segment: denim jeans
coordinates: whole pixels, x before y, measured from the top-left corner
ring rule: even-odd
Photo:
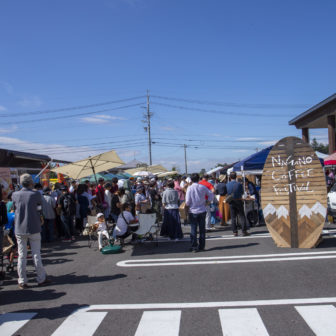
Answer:
[[[191,231],[190,235],[191,239],[191,245],[192,249],[199,249],[201,250],[205,248],[205,224],[206,212],[197,214],[190,213],[189,215],[189,219],[191,227]],[[198,229],[196,228],[199,228],[199,241],[197,244],[197,233]]]
[[[27,255],[27,241],[29,240],[31,248],[32,257],[37,275],[37,282],[42,283],[46,278],[46,273],[43,266],[40,252],[41,244],[41,236],[40,232],[35,234],[16,234],[16,236],[18,247],[18,251],[19,255],[17,268],[18,272],[18,284],[26,284],[28,281],[26,273]]]
[[[68,240],[69,239],[74,235],[73,222],[73,216],[67,216],[63,214],[61,214],[61,220],[63,225],[65,236]]]

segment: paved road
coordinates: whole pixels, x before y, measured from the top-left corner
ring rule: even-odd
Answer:
[[[188,241],[176,242],[160,242],[158,248],[152,242],[126,247],[123,253],[116,255],[101,255],[96,247],[88,248],[85,240],[69,244],[59,243],[44,247],[43,256],[47,271],[52,277],[53,285],[43,288],[36,287],[23,291],[17,289],[16,278],[8,279],[0,291],[0,335],[158,335],[162,336],[191,335],[315,335],[336,335],[334,324],[336,317],[336,255],[334,231],[326,231],[326,237],[317,249],[306,250],[276,248],[265,227],[254,228],[252,237],[232,237],[230,230],[210,232],[205,252],[195,254],[187,252],[189,245]],[[34,286],[33,272],[29,272],[30,284]],[[325,229],[335,229],[330,226]]]

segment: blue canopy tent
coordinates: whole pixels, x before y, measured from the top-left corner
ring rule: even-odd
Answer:
[[[258,152],[251,155],[243,160],[240,161],[236,163],[233,167],[233,171],[240,172],[240,171],[244,171],[245,175],[256,174],[258,175],[263,173],[262,172],[263,168],[268,155],[271,150],[273,146],[270,146]]]
[[[273,147],[274,146],[270,146],[258,152],[251,155],[243,160],[240,161],[233,165],[233,171],[238,172],[242,172],[246,175],[261,175],[263,170],[263,168],[269,153]],[[315,152],[321,162],[322,166],[324,166],[324,162],[319,152]]]

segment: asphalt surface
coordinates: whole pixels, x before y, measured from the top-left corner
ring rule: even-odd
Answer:
[[[135,245],[126,245],[122,253],[113,255],[101,255],[96,246],[89,248],[84,238],[72,243],[57,242],[43,247],[42,254],[45,267],[53,282],[49,287],[36,287],[31,259],[28,268],[31,289],[19,290],[15,273],[8,277],[0,291],[0,335],[154,335],[245,335],[280,335],[306,335],[322,334],[323,330],[334,336],[336,328],[328,329],[328,324],[336,319],[336,248],[335,226],[327,225],[324,239],[316,249],[285,249],[276,247],[265,226],[251,229],[251,237],[233,237],[229,227],[208,233],[205,252],[189,253],[189,241],[160,241],[158,245],[146,242]],[[188,226],[183,229],[188,233]]]

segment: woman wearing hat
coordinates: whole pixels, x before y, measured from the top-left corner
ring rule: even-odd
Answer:
[[[227,181],[227,176],[225,175],[220,175],[219,178],[219,182],[216,187],[215,191],[217,196],[218,194],[219,196],[219,211],[221,215],[221,226],[228,226],[227,221],[229,220],[230,216],[230,209],[228,204],[224,202],[225,200],[225,196],[227,193],[226,185]]]
[[[174,188],[174,181],[172,180],[167,183],[167,187],[163,194],[162,201],[164,208],[164,215],[163,222],[160,234],[162,236],[168,236],[170,239],[175,240],[182,239],[183,237],[181,226],[179,210],[179,197],[178,193]]]
[[[136,215],[138,215],[141,213],[141,209],[143,205],[148,205],[149,203],[149,201],[146,197],[144,193],[145,191],[144,186],[140,185],[138,185],[136,189],[135,199]]]

